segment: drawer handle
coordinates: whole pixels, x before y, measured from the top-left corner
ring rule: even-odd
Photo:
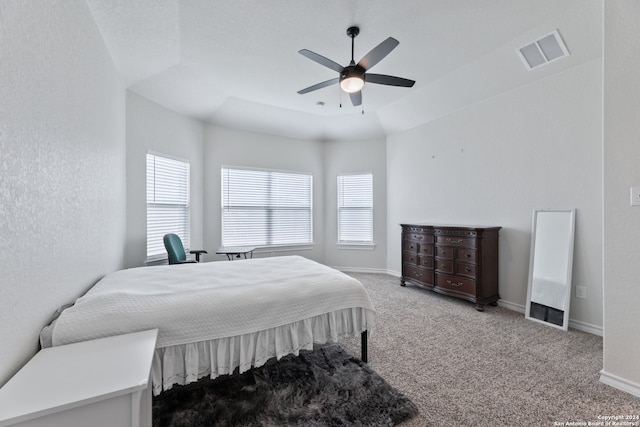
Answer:
[[[441,268],[445,269],[443,268],[446,268],[446,264],[442,264],[441,267]]]
[[[471,268],[469,267],[465,267],[465,271],[467,272],[471,272]]]
[[[447,253],[447,251],[443,250],[441,252],[442,255],[446,255]]]
[[[458,239],[454,240],[454,239],[449,238],[447,239],[449,243],[457,244],[462,243],[463,239]]]
[[[414,276],[419,278],[420,276],[421,278],[422,274],[415,272],[414,271]]]
[[[414,235],[414,238],[418,240],[422,239],[424,237],[420,235]]]
[[[449,285],[458,287],[463,285],[463,283],[461,282],[456,282],[458,283],[451,281],[453,280],[446,280],[446,283]]]
[[[471,257],[471,253],[467,252],[466,255],[467,258],[470,258]]]
[[[410,249],[415,249],[415,246],[414,245],[410,245]]]

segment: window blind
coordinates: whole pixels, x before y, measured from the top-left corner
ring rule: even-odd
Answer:
[[[372,174],[362,174],[360,175],[340,175],[337,177],[338,233],[338,242],[365,243],[373,243],[373,178]]]
[[[147,258],[156,259],[166,255],[163,240],[163,236],[168,233],[176,233],[182,241],[185,250],[189,248],[190,238],[190,226],[189,222],[190,216],[189,200],[190,186],[190,163],[182,161],[148,153],[146,157],[147,175]]]
[[[313,243],[312,216],[312,175],[306,174],[265,170],[228,168],[222,167],[222,242],[224,246],[268,246],[306,244]]]

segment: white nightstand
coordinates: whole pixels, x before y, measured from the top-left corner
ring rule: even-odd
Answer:
[[[82,342],[44,349],[39,352],[0,389],[0,426],[99,427],[133,426],[151,426],[151,389],[148,382],[158,329]]]

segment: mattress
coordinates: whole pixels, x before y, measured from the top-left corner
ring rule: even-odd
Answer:
[[[213,377],[233,373],[237,367],[241,372],[262,364],[272,357],[279,357],[313,347],[314,343],[330,342],[371,330],[375,320],[375,309],[363,285],[348,275],[300,256],[280,257],[134,268],[115,272],[104,277],[72,306],[64,310],[47,331],[52,345],[58,345],[155,328],[159,330],[151,377],[154,394],[175,384],[185,384],[206,375]]]

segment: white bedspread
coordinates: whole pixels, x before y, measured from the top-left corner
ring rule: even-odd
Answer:
[[[355,279],[336,270],[299,256],[279,257],[179,265],[132,268],[107,275],[71,307],[62,312],[53,329],[52,344],[58,345],[155,328],[159,329],[157,348],[249,334],[297,322],[301,320],[348,308],[363,308],[367,318],[366,327],[371,328],[374,316],[374,307],[363,285]]]

